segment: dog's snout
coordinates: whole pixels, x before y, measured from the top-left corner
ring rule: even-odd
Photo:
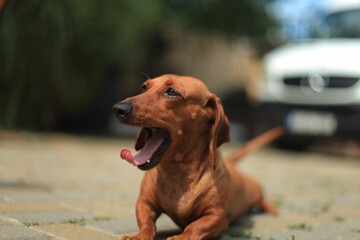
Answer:
[[[115,104],[113,107],[113,111],[116,117],[121,118],[125,118],[130,114],[132,109],[132,105],[129,103],[123,103],[122,102]]]

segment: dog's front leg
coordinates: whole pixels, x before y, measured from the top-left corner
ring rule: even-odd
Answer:
[[[167,240],[198,240],[207,239],[218,235],[224,231],[228,228],[228,222],[223,210],[222,209],[209,215],[206,215],[193,222],[187,226],[181,234],[167,238]]]
[[[159,216],[160,214],[159,212],[155,210],[155,209],[151,203],[145,200],[140,199],[137,203],[136,207],[136,211],[137,221],[139,228],[139,233],[135,235],[131,236],[124,236],[120,239],[123,240],[153,240],[155,237],[156,231],[156,227],[155,222]]]

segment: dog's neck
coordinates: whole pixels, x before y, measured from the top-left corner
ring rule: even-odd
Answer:
[[[171,139],[176,139],[176,141],[172,141],[169,147],[162,157],[158,166],[156,167],[163,176],[167,175],[171,178],[180,179],[184,180],[188,178],[200,178],[203,173],[209,171],[213,170],[210,164],[209,157],[210,159],[210,145],[211,137],[203,137],[209,134],[209,128],[203,125],[194,130],[194,128],[181,131],[175,131],[170,133]]]
[[[205,173],[213,171],[209,161],[209,148],[205,145],[197,144],[195,148],[195,146],[191,149],[187,147],[178,148],[182,150],[180,152],[179,150],[172,155],[168,155],[164,154],[158,166],[156,167],[160,177],[168,180],[172,179],[175,181],[184,181],[184,183],[188,181],[196,182],[196,179],[200,179]],[[200,147],[204,145],[206,147]],[[169,152],[174,152],[173,150]]]

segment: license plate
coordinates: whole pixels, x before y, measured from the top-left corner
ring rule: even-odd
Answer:
[[[332,136],[336,132],[338,123],[336,117],[333,113],[329,112],[325,112],[305,110],[291,110],[286,118],[286,126],[288,131],[293,134],[307,135],[320,136]]]

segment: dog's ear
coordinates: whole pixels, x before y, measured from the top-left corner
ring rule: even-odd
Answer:
[[[215,157],[216,153],[216,149],[224,143],[230,141],[229,124],[227,117],[226,117],[222,106],[221,101],[217,96],[213,94],[210,97],[206,104],[206,108],[211,108],[213,112],[213,124],[210,131],[209,157],[210,164],[215,171],[216,165],[216,161]]]
[[[141,149],[145,146],[147,139],[147,131],[143,128],[141,128],[137,136],[135,143],[135,150],[137,150],[137,151]]]

